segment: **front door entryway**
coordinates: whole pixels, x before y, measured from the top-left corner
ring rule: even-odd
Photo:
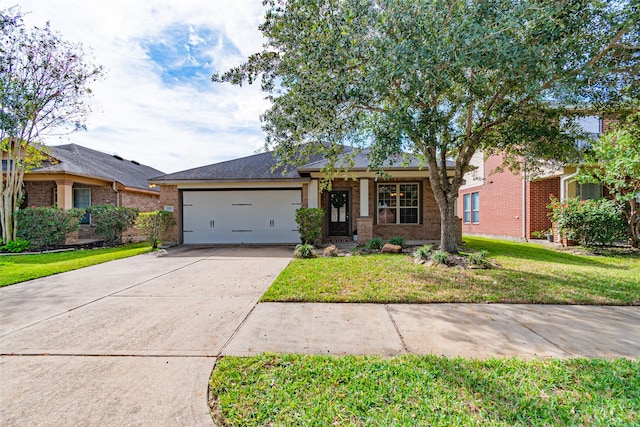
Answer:
[[[329,191],[328,198],[329,205],[328,207],[329,217],[328,232],[329,236],[348,236],[350,231],[349,227],[350,211],[350,192],[346,190]]]

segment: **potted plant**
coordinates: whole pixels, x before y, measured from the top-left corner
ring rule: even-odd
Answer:
[[[549,242],[553,242],[554,239],[554,235],[552,227],[545,232],[545,236],[546,238]]]
[[[354,229],[353,232],[353,241],[356,242],[358,241],[357,229]]]

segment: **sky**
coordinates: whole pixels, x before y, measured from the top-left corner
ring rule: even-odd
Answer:
[[[250,54],[260,51],[264,40],[258,28],[266,10],[261,0],[108,0],[0,0],[1,10],[19,4],[24,13],[27,26],[42,26],[47,22],[67,40],[81,43],[90,51],[89,59],[105,68],[105,79],[91,85],[94,95],[89,99],[93,110],[87,121],[87,130],[63,136],[47,137],[44,142],[49,145],[74,143],[148,165],[166,173],[189,169],[252,154],[263,147],[265,137],[260,127],[259,116],[270,106],[258,84],[238,86],[210,82],[211,75],[242,63]]]

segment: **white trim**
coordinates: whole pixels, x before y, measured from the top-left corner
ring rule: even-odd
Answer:
[[[369,217],[369,178],[360,178],[360,217]]]
[[[318,180],[314,180],[316,179],[310,181],[308,188],[308,207],[311,208],[317,208],[319,207],[318,200]]]

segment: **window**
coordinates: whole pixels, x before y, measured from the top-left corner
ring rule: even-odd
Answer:
[[[90,189],[86,188],[73,188],[73,208],[84,209],[91,207],[91,194]],[[90,216],[87,212],[80,220],[80,224],[90,224]]]
[[[480,212],[479,201],[479,192],[474,192],[476,193],[472,193],[471,197],[472,213],[472,222],[475,223],[479,223],[479,216]]]
[[[473,192],[475,193],[463,194],[463,223],[479,223],[479,215],[480,211],[479,202],[479,192]]]
[[[416,183],[412,184],[378,184],[378,198],[377,202],[378,208],[378,224],[418,224],[420,216],[419,213],[419,184]]]
[[[602,186],[599,184],[591,183],[579,184],[579,193],[581,200],[598,199],[602,198]]]

